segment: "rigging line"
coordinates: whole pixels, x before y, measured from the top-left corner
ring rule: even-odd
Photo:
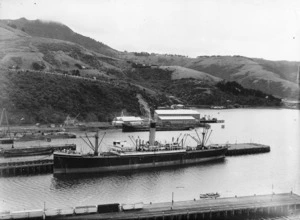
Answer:
[[[202,142],[199,143],[199,139],[198,141],[193,135],[192,137],[189,133],[189,135],[192,139],[196,141],[197,144],[199,144]]]
[[[89,143],[80,136],[81,139],[86,143],[88,147],[92,149],[94,151],[93,147],[89,145]]]
[[[189,134],[186,134],[183,145],[184,146],[186,142],[187,138]]]
[[[196,129],[195,130],[195,131],[197,135],[199,140],[198,139],[199,143],[200,145],[201,143],[202,142],[200,137]]]
[[[182,143],[182,147],[184,147],[185,141],[188,135],[186,134],[184,134],[180,141]]]
[[[136,143],[137,138],[136,140],[135,137],[132,135],[131,137],[134,142]]]
[[[181,132],[180,134],[177,138],[177,144],[179,141],[179,139],[182,134]]]
[[[89,139],[87,135],[87,133],[85,133],[86,137],[90,144],[90,145],[95,152],[95,147],[97,146],[93,146],[93,145]]]
[[[211,130],[209,135],[204,144],[205,146],[208,141],[210,137],[213,130]]]
[[[131,141],[132,142],[135,147],[136,145],[130,136],[128,136]]]
[[[184,138],[186,134],[184,134],[178,143],[183,141]]]
[[[103,140],[105,135],[106,135],[106,133],[105,131],[101,140],[98,145],[98,149]]]

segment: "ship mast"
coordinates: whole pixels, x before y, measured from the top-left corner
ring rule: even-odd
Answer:
[[[156,123],[154,122],[150,122],[150,127],[149,138],[149,142],[150,146],[154,146],[155,138],[156,127]]]
[[[97,129],[95,136],[95,143],[94,150],[95,148],[94,152],[94,156],[97,156],[98,155],[98,151],[99,143],[98,145],[99,139],[98,131]]]
[[[1,113],[0,122],[0,127],[2,127],[2,123],[4,119],[6,122],[7,130],[5,130],[5,127],[3,130],[1,129],[3,133],[1,136],[6,137],[9,135],[9,138],[11,138],[10,129],[7,115],[6,110],[4,107]],[[5,116],[5,120],[4,118]]]
[[[205,138],[205,135],[207,133],[205,133],[203,128],[202,137],[202,141],[201,145],[203,149],[204,148],[204,144],[205,140],[204,142]]]

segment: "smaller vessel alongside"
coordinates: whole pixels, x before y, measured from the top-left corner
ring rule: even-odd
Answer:
[[[17,137],[14,138],[15,141],[30,141],[43,140],[50,141],[53,139],[69,139],[76,138],[76,134],[68,132],[52,132],[48,133],[40,132],[34,132],[36,133],[32,133],[28,134],[26,133],[21,136]]]
[[[65,144],[63,145],[57,145],[39,146],[23,148],[20,147],[16,148],[4,149],[0,149],[0,157],[6,157],[4,158],[13,157],[24,157],[31,156],[44,155],[48,155],[52,154],[55,150],[61,150],[68,151],[72,150],[72,151],[76,150],[76,145],[74,144]]]
[[[208,126],[210,125],[202,123],[178,124],[158,123],[156,127],[156,131],[171,131],[188,130],[193,129],[199,127],[203,127]],[[129,123],[123,123],[122,128],[122,132],[132,132],[149,131],[150,129],[150,123],[135,124]]]

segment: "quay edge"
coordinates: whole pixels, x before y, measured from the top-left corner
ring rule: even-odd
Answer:
[[[104,204],[89,206],[81,206],[62,209],[53,209],[27,210],[15,212],[10,212],[0,213],[0,219],[15,219],[23,216],[27,219],[99,219],[110,219],[114,220],[121,219],[142,219],[153,220],[162,219],[166,220],[177,219],[187,220],[198,219],[202,220],[207,219],[213,220],[252,219],[260,219],[270,217],[279,217],[284,216],[284,219],[289,219],[288,216],[300,216],[300,196],[291,192],[291,193],[246,196],[240,197],[233,197],[210,199],[196,199],[189,201],[179,201],[148,204],[139,203],[135,204],[121,204],[117,203],[111,204]]]

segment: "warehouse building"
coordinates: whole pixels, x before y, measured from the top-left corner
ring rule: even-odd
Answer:
[[[191,124],[195,123],[200,120],[200,115],[197,111],[189,109],[159,109],[154,111],[154,118],[158,123],[162,123],[164,124],[168,123],[173,124]]]

